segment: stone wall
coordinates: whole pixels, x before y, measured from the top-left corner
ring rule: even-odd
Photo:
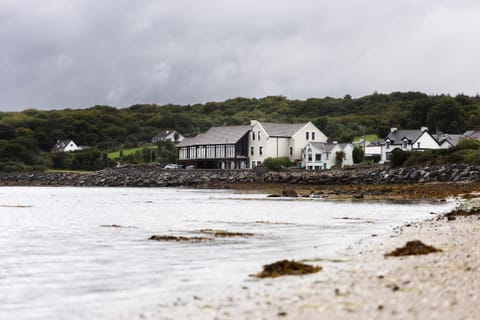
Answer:
[[[279,172],[264,172],[260,170],[167,170],[157,166],[128,166],[117,168],[110,168],[88,174],[35,172],[31,173],[0,173],[0,185],[40,185],[63,186],[120,186],[143,187],[176,187],[180,186],[212,188],[221,188],[233,183],[277,183],[311,185],[381,184],[392,184],[442,182],[475,181],[480,181],[480,167],[460,164],[436,166],[417,168],[402,168],[392,169],[382,166],[377,166],[361,168],[353,168],[342,170],[318,171],[290,170]]]

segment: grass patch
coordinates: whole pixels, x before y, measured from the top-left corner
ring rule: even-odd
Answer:
[[[374,134],[367,134],[369,135],[365,135],[365,141],[367,142],[371,142],[379,140],[379,139],[378,135]],[[363,136],[358,136],[353,139],[354,142],[359,141],[363,139]]]
[[[123,150],[123,155],[126,156],[136,153],[137,151],[141,151],[144,148],[152,149],[156,149],[158,147],[155,145],[150,145],[152,146],[134,147],[136,148],[123,149],[115,151],[111,152],[108,153],[108,158],[111,160],[120,158],[120,154],[121,150]]]

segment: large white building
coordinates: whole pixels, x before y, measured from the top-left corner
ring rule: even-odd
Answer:
[[[296,162],[301,163],[302,159],[302,151],[309,142],[327,142],[327,136],[312,123],[292,123],[294,124],[283,123],[279,124],[275,123],[268,123],[251,120],[251,132],[249,133],[248,144],[249,159],[251,168],[262,164],[266,158],[288,157],[291,162]]]
[[[327,136],[310,122],[306,123],[287,124],[267,123],[252,120],[249,126],[212,127],[207,132],[200,134],[193,138],[187,138],[178,144],[179,156],[179,163],[183,165],[192,165],[197,168],[226,168],[231,169],[252,168],[262,164],[266,158],[288,157],[291,161],[302,165],[302,151],[309,142],[327,142]]]

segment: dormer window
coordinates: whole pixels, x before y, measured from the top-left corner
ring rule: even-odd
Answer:
[[[390,141],[387,141],[386,144],[386,149],[390,149]]]
[[[408,143],[405,139],[402,144],[402,149],[405,150],[407,149],[407,145]]]

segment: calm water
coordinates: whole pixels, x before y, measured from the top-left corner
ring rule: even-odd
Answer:
[[[384,232],[399,224],[428,217],[432,211],[438,212],[447,210],[451,205],[417,204],[413,205],[357,202],[330,202],[319,200],[297,200],[267,199],[265,195],[233,193],[229,191],[158,188],[70,188],[2,187],[0,191],[0,319],[112,319],[117,314],[129,313],[156,304],[167,303],[186,296],[210,294],[224,290],[238,290],[251,274],[258,272],[263,264],[286,258],[291,259],[332,258],[348,245],[373,233]],[[184,236],[200,236],[196,231],[206,228],[256,233],[252,238],[227,238],[201,243],[171,243],[148,241],[148,237],[154,234]],[[125,228],[107,228],[100,225],[121,225]],[[353,220],[337,219],[350,216]]]

